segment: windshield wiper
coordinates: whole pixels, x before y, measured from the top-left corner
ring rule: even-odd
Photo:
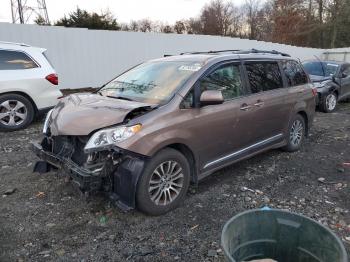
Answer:
[[[131,101],[135,101],[131,99],[126,97],[118,96],[108,96],[106,97],[112,98],[124,100]]]

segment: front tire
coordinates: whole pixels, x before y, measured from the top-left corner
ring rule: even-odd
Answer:
[[[0,96],[0,131],[13,131],[25,128],[33,121],[35,112],[32,103],[25,97],[21,95],[15,94],[6,94]]]
[[[186,196],[190,181],[190,167],[186,158],[177,150],[170,148],[166,148],[157,153],[150,161],[147,165],[138,183],[136,196],[137,206],[141,211],[150,215],[159,215],[164,214],[174,209],[180,205]]]
[[[338,100],[336,93],[333,92],[328,94],[321,99],[320,108],[321,111],[326,113],[330,113],[334,111],[336,109]]]
[[[299,114],[297,114],[292,120],[289,126],[288,134],[287,138],[288,142],[286,146],[282,148],[284,150],[288,152],[294,152],[299,150],[305,138],[306,126],[304,117]]]

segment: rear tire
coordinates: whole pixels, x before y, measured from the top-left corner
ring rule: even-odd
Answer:
[[[299,114],[297,114],[292,120],[289,126],[287,138],[288,142],[286,146],[282,148],[285,151],[290,152],[294,152],[299,150],[303,142],[305,137],[306,129],[305,121],[304,117]]]
[[[322,97],[321,100],[320,105],[320,109],[322,112],[329,113],[333,112],[336,108],[337,107],[338,99],[337,94],[334,92],[328,94],[327,95]]]
[[[0,131],[13,131],[25,128],[33,121],[35,113],[34,108],[31,102],[25,97],[21,95],[15,94],[7,94],[3,95],[0,95]]]
[[[138,183],[136,196],[137,206],[141,211],[150,215],[159,215],[164,214],[178,207],[183,201],[186,195],[190,181],[190,166],[185,156],[175,149],[170,148],[166,148],[157,153],[150,161],[147,165]]]

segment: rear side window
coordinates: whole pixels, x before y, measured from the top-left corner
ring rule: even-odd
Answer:
[[[283,83],[280,70],[277,62],[250,62],[246,64],[246,68],[252,94],[253,93],[257,93],[277,89],[283,87]]]
[[[29,69],[38,67],[34,61],[28,56],[25,53],[21,52],[14,51],[0,50],[0,70],[14,70]]]
[[[308,83],[308,78],[302,67],[301,68],[300,64],[295,61],[284,61],[282,64],[283,70],[287,80],[288,84],[288,86],[295,86],[302,85]]]
[[[243,95],[243,88],[239,66],[232,64],[227,64],[229,65],[224,65],[220,67],[205,77],[200,80],[200,86],[201,92],[208,90],[219,90],[223,93],[224,100],[229,100]]]

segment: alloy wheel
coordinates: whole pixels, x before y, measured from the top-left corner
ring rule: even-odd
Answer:
[[[293,122],[290,133],[290,141],[292,145],[297,146],[301,143],[302,138],[304,130],[304,126],[302,122],[298,119]]]
[[[167,205],[173,202],[179,195],[183,187],[184,183],[184,177],[183,170],[179,163],[175,161],[171,160],[172,161],[167,161],[160,164],[153,172],[150,179],[148,193],[149,191],[150,199],[157,205]]]
[[[327,95],[326,100],[326,106],[329,111],[333,111],[335,108],[337,103],[337,99],[335,95],[336,94],[330,93],[332,94]]]
[[[0,104],[0,123],[6,126],[11,126],[9,127],[17,126],[21,124],[26,120],[28,112],[26,107],[22,102],[15,100],[6,100]]]

